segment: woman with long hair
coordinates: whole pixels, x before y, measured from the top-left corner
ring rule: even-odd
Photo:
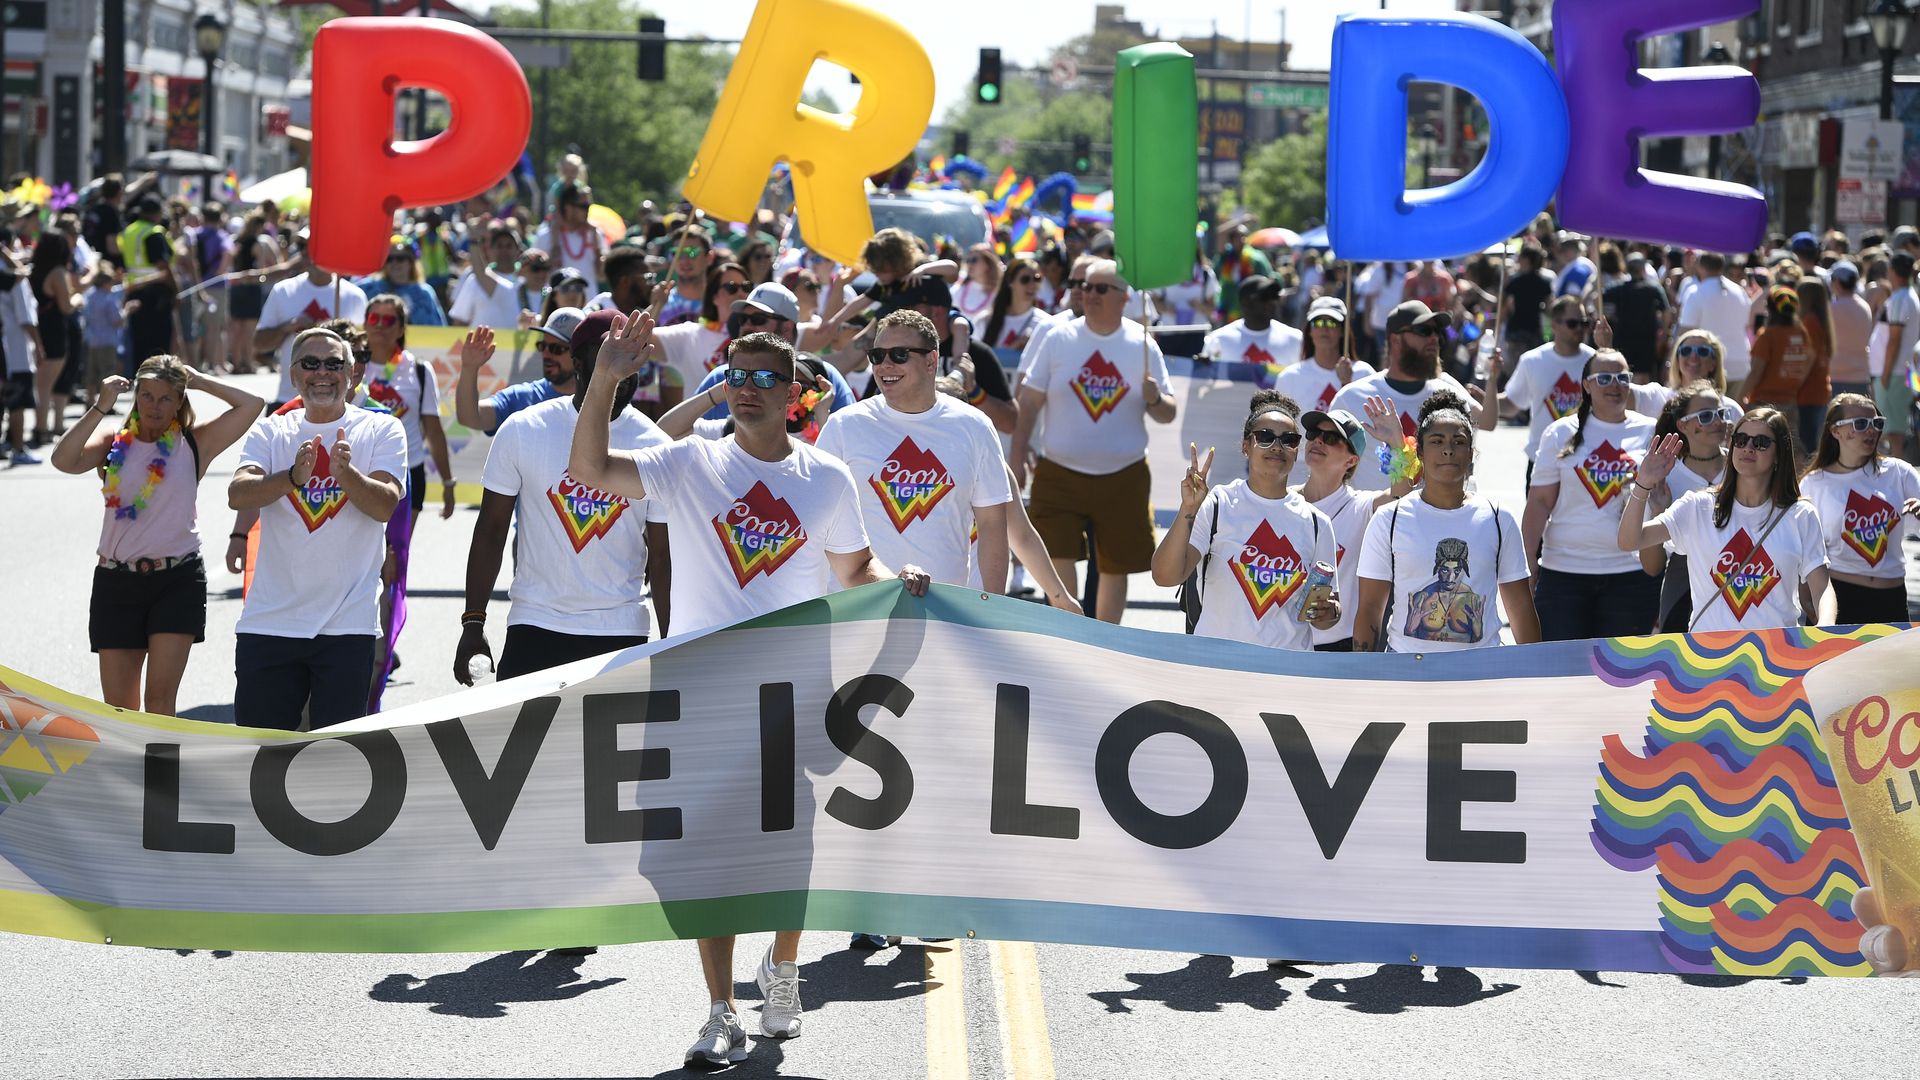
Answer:
[[[773,243],[764,238],[757,237],[745,243],[739,248],[734,260],[744,269],[751,285],[759,285],[772,280],[775,264],[775,248]]]
[[[1475,427],[1467,400],[1444,388],[1430,396],[1420,409],[1414,449],[1421,489],[1378,511],[1368,526],[1358,568],[1359,593],[1353,644],[1354,651],[1374,651],[1383,641],[1389,651],[1431,653],[1488,647],[1500,644],[1497,602],[1505,607],[1516,644],[1537,642],[1541,638],[1518,523],[1510,510],[1466,489],[1473,469]],[[1385,626],[1389,597],[1393,600],[1393,623]]]
[[[241,276],[230,282],[228,341],[229,370],[235,374],[251,373],[256,355],[254,344],[258,321],[264,306],[268,277],[280,261],[280,251],[275,241],[267,232],[268,221],[263,213],[257,210],[247,215],[235,240],[232,270]]]
[[[984,320],[985,327],[981,340],[992,348],[1022,349],[1040,327],[1055,320],[1038,302],[1042,279],[1040,266],[1033,254],[1019,253],[1012,256]]]
[[[1670,349],[1666,384],[1636,384],[1633,388],[1634,410],[1649,416],[1658,416],[1682,388],[1701,381],[1709,382],[1724,398],[1727,388],[1724,360],[1724,345],[1715,333],[1702,329],[1692,329],[1676,336]]]
[[[588,280],[572,268],[563,266],[552,272],[543,291],[543,304],[539,316],[539,325],[544,325],[556,309],[569,307],[583,310],[590,294]]]
[[[1813,360],[1796,396],[1797,433],[1802,455],[1811,454],[1822,438],[1823,421],[1833,394],[1830,375],[1834,349],[1834,330],[1830,306],[1829,286],[1817,277],[1808,277],[1799,282],[1796,289],[1801,309],[1801,322],[1813,353]]]
[[[98,654],[103,700],[118,707],[165,715],[176,713],[176,697],[192,645],[205,639],[206,579],[196,521],[197,487],[210,462],[244,435],[265,406],[263,400],[211,375],[199,373],[174,356],[161,355],[143,360],[131,381],[116,374],[103,382],[93,402],[55,448],[51,462],[70,475],[97,470],[103,482],[104,508],[89,616],[90,646]],[[199,389],[229,406],[213,419],[196,419],[187,391]],[[135,404],[118,430],[100,425],[119,397],[132,391]]]
[[[1835,398],[1825,414],[1813,462],[1801,479],[1801,491],[1820,516],[1839,625],[1910,621],[1902,536],[1920,534],[1920,472],[1905,461],[1884,456],[1881,439],[1886,423],[1875,402],[1864,395],[1849,393]]]
[[[1652,442],[1657,444],[1668,435],[1677,435],[1684,441],[1680,461],[1649,497],[1652,512],[1658,514],[1687,493],[1715,486],[1724,480],[1726,465],[1726,439],[1728,426],[1740,418],[1740,410],[1730,403],[1724,390],[1702,379],[1677,390],[1662,409],[1655,425]],[[1668,546],[1656,626],[1660,633],[1685,633],[1692,612],[1685,557]]]
[[[1058,314],[1068,309],[1070,287],[1068,285],[1072,261],[1060,245],[1048,245],[1039,252],[1037,261],[1041,277],[1036,303],[1041,309],[1051,314]]]
[[[73,317],[78,309],[78,287],[69,266],[73,249],[64,235],[54,230],[42,235],[33,250],[27,279],[35,302],[42,350],[35,376],[36,412],[34,440],[38,443],[52,442],[67,431],[65,415],[74,384],[69,372],[79,373],[78,343],[73,332]]]
[[[991,244],[980,243],[972,246],[966,254],[962,278],[953,288],[953,306],[976,325],[986,317],[1001,290],[1006,270]]]
[[[1751,348],[1751,371],[1741,390],[1748,406],[1771,405],[1797,418],[1797,403],[1801,386],[1812,371],[1816,356],[1814,343],[1800,317],[1801,307],[1800,298],[1795,287],[1777,285],[1768,290],[1766,320]]]
[[[1784,412],[1766,405],[1749,409],[1733,429],[1729,474],[1718,486],[1685,494],[1650,522],[1644,517],[1648,500],[1673,471],[1686,443],[1678,434],[1665,436],[1645,457],[1629,491],[1616,538],[1621,550],[1633,551],[1670,542],[1675,551],[1686,556],[1693,613],[1689,632],[1766,629],[1799,625],[1800,586],[1808,588],[1816,625],[1832,625],[1835,617],[1825,543],[1816,509],[1801,497],[1793,461],[1792,426]]]

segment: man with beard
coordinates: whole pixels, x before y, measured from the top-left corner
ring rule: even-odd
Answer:
[[[536,340],[541,356],[543,378],[508,386],[482,401],[477,391],[480,371],[495,352],[494,332],[488,327],[477,327],[460,342],[460,369],[456,387],[456,417],[463,426],[491,434],[509,417],[520,410],[575,392],[576,378],[571,344],[572,336],[586,316],[579,308],[557,308],[548,318]]]
[[[1359,417],[1366,414],[1365,402],[1374,395],[1385,398],[1399,414],[1401,430],[1411,439],[1421,405],[1438,390],[1446,388],[1469,400],[1469,394],[1456,379],[1439,372],[1440,342],[1451,322],[1450,313],[1432,311],[1422,301],[1408,300],[1395,307],[1387,318],[1388,369],[1346,385],[1335,397],[1330,407]],[[1359,490],[1379,490],[1392,486],[1381,461],[1377,442],[1364,452],[1350,484]]]

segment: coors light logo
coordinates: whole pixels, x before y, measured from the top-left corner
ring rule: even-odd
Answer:
[[[807,542],[807,533],[787,500],[776,497],[764,482],[756,482],[745,495],[737,499],[711,521],[738,583],[743,590],[756,574],[770,577]]]

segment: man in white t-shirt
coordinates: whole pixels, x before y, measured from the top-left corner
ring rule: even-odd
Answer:
[[[506,635],[496,674],[505,679],[646,643],[650,619],[644,593],[649,578],[664,584],[669,576],[665,527],[650,500],[633,500],[577,481],[566,469],[576,424],[598,352],[616,313],[602,310],[579,322],[570,343],[579,385],[571,395],[527,407],[501,423],[488,450],[482,503],[470,546],[462,631],[453,666],[456,680],[471,685],[470,659],[493,653],[485,633],[486,610],[511,527],[519,526]],[[672,441],[629,403],[640,379],[636,373],[617,386],[608,426],[610,448],[633,452]],[[661,627],[669,625],[670,604],[660,595],[657,606]]]
[[[1914,257],[1903,252],[1893,255],[1889,261],[1890,294],[1877,316],[1869,343],[1869,387],[1885,420],[1884,449],[1888,455],[1898,458],[1903,455],[1905,440],[1911,429],[1911,411],[1914,395],[1908,375],[1916,347],[1920,345],[1920,296],[1913,287]]]
[[[1303,337],[1300,331],[1276,320],[1275,315],[1282,290],[1279,283],[1260,274],[1244,278],[1239,287],[1239,300],[1242,317],[1207,334],[1201,351],[1203,357],[1217,361],[1286,367],[1299,362]]]
[[[1404,264],[1393,262],[1377,262],[1370,265],[1357,284],[1357,288],[1365,298],[1366,323],[1373,336],[1372,358],[1383,362],[1387,353],[1387,341],[1386,320],[1392,309],[1402,302],[1406,268]]]
[[[479,375],[495,352],[493,331],[485,327],[476,328],[459,342],[459,372],[456,383],[456,418],[465,427],[491,434],[516,412],[543,402],[573,394],[576,384],[570,343],[572,334],[586,316],[579,308],[563,307],[552,312],[533,340],[541,356],[542,378],[506,386],[482,400],[479,395]]]
[[[449,323],[458,326],[483,326],[499,329],[514,329],[520,326],[523,310],[521,282],[510,274],[474,258],[475,266],[456,285],[448,311]],[[539,294],[536,290],[528,300],[537,303]]]
[[[1145,420],[1171,424],[1178,414],[1164,357],[1145,329],[1123,317],[1129,288],[1112,260],[1096,260],[1088,265],[1083,292],[1086,315],[1051,327],[1025,369],[1010,456],[1018,487],[1032,471],[1030,516],[1069,592],[1078,592],[1076,562],[1087,557],[1086,533],[1093,532],[1099,578],[1095,616],[1118,624],[1125,609],[1128,575],[1150,570],[1154,546]]]
[[[1552,340],[1521,355],[1505,388],[1499,391],[1497,413],[1509,417],[1529,413],[1529,429],[1525,449],[1530,468],[1547,425],[1576,411],[1581,400],[1585,365],[1596,350],[1583,342],[1589,326],[1585,308],[1577,297],[1555,297],[1549,308]],[[1493,430],[1496,409],[1483,409],[1477,420],[1482,430]]]
[[[255,346],[257,351],[276,350],[280,371],[275,400],[269,410],[292,399],[296,392],[291,372],[292,342],[296,336],[330,318],[339,317],[355,324],[364,324],[367,298],[361,288],[345,278],[337,282],[331,272],[310,264],[305,274],[285,279],[275,284],[264,301],[256,333]]]
[[[1439,370],[1440,340],[1451,323],[1450,313],[1433,311],[1420,301],[1408,300],[1396,307],[1387,319],[1389,364],[1386,370],[1348,384],[1335,396],[1330,408],[1356,416],[1366,415],[1366,402],[1376,395],[1391,403],[1399,415],[1399,424],[1406,438],[1414,437],[1420,406],[1443,387],[1457,394],[1479,413],[1462,384]],[[1349,484],[1363,492],[1387,489],[1392,484],[1380,465],[1377,442],[1364,452]]]
[[[1702,278],[1687,294],[1682,304],[1675,331],[1675,340],[1694,328],[1712,332],[1720,339],[1723,350],[1723,364],[1730,392],[1737,396],[1740,384],[1746,377],[1751,367],[1748,335],[1749,315],[1752,302],[1745,289],[1726,275],[1728,264],[1725,256],[1714,252],[1704,252],[1697,256]]]
[[[721,439],[692,438],[636,452],[610,451],[607,425],[577,423],[567,470],[577,482],[630,500],[653,499],[669,528],[674,629],[677,634],[732,624],[822,596],[830,574],[848,589],[895,576],[870,550],[853,477],[842,462],[787,434],[786,410],[797,398],[794,348],[781,338],[762,332],[739,337],[730,345],[726,397],[735,430]],[[707,1020],[685,1058],[688,1063],[720,1067],[744,1058],[747,1037],[734,1005],[733,936],[700,940],[700,952],[711,1003]],[[653,318],[645,312],[632,321],[616,314],[580,407],[582,417],[610,414],[618,383],[639,371],[652,340]],[[800,931],[781,931],[757,968],[756,980],[765,998],[759,1026],[765,1038],[792,1038],[801,1033],[801,1006],[796,958]],[[913,595],[924,595],[929,578],[920,568],[905,565],[897,574]]]
[[[353,360],[347,343],[329,330],[316,328],[302,331],[291,344],[292,370],[304,408],[260,420],[246,435],[228,496],[234,510],[260,510],[260,544],[255,576],[236,628],[235,722],[245,726],[296,730],[304,708],[314,729],[364,716],[373,675],[386,525],[404,494],[406,437],[398,419],[348,405]]]

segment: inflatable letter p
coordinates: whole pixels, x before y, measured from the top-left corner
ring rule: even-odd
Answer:
[[[311,256],[316,265],[345,274],[371,274],[381,269],[391,233],[393,214],[400,208],[454,203],[485,191],[510,172],[522,154],[531,125],[530,94],[523,73],[511,54],[493,39],[465,25],[438,19],[365,17],[331,20],[318,31],[313,45]],[[426,87],[447,97],[452,115],[447,130],[421,142],[393,142],[396,95],[402,87]]]
[[[790,163],[799,219],[808,247],[842,263],[855,263],[873,228],[863,181],[868,175],[893,168],[915,148],[934,106],[934,79],[931,63],[920,44],[894,20],[844,0],[760,0],[684,187],[685,197],[708,213],[725,220],[748,220],[756,209],[772,166],[782,158]],[[822,58],[845,67],[861,79],[862,93],[852,114],[831,114],[799,103],[814,60]]]

